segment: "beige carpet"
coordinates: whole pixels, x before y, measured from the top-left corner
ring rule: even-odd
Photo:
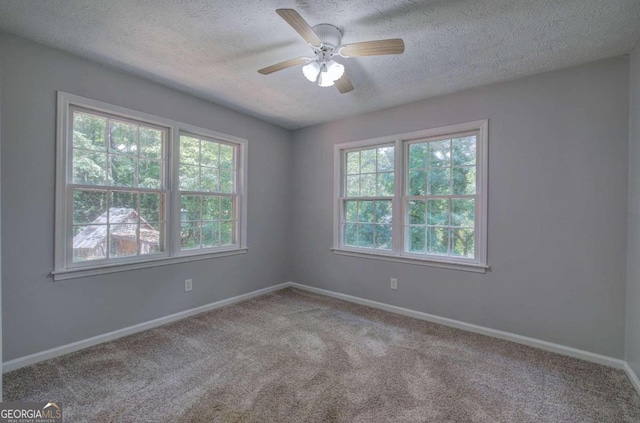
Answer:
[[[95,421],[140,422],[456,422],[640,422],[640,399],[622,371],[471,333],[413,319],[288,288],[259,298],[210,312],[9,373],[4,376],[5,400],[62,401],[66,422]]]

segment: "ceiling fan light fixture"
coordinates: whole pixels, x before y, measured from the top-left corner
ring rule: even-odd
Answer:
[[[317,79],[321,69],[319,64],[318,62],[314,60],[314,61],[308,63],[307,65],[303,66],[302,70],[305,77],[311,82],[315,82]]]
[[[323,64],[321,70],[318,80],[318,85],[321,87],[330,87],[334,85],[334,80],[332,79],[330,74],[327,68],[326,64]]]

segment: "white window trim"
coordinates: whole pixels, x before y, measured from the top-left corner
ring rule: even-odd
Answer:
[[[483,273],[489,268],[487,264],[487,219],[488,197],[488,119],[470,122],[376,138],[343,143],[334,145],[334,233],[332,250],[335,254],[388,261]],[[442,136],[471,131],[478,131],[478,146],[476,160],[476,175],[477,179],[476,194],[480,204],[476,204],[476,213],[475,228],[477,236],[477,255],[473,260],[442,257],[423,256],[404,252],[404,238],[403,217],[405,212],[404,199],[405,174],[404,170],[406,145],[412,140]],[[394,170],[395,188],[393,203],[393,247],[392,251],[381,251],[343,246],[341,240],[341,224],[344,158],[344,150],[379,146],[383,144],[395,144],[395,166]]]
[[[164,118],[64,92],[57,91],[57,128],[55,217],[55,246],[53,280],[61,280],[178,263],[247,253],[247,160],[248,140]],[[67,258],[69,253],[68,245],[67,226],[71,206],[67,201],[67,182],[70,168],[68,135],[70,112],[73,106],[89,109],[167,128],[169,132],[165,147],[166,160],[165,164],[166,184],[165,190],[167,197],[166,206],[167,237],[166,252],[142,258],[138,256],[123,259],[116,262],[103,262],[97,265],[91,263],[69,266]],[[229,246],[181,251],[179,239],[180,219],[180,210],[178,185],[179,178],[177,162],[173,159],[179,156],[179,140],[180,132],[186,132],[220,140],[238,146],[237,179],[238,204],[237,208],[238,218],[237,243]]]

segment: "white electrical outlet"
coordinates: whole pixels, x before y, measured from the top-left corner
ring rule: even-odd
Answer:
[[[192,287],[193,281],[192,279],[188,279],[184,281],[186,282],[185,283],[184,288],[185,288],[185,292],[192,291]]]
[[[397,283],[398,285],[398,279],[396,278],[391,278],[390,281],[390,288],[393,290],[397,290],[398,288]]]

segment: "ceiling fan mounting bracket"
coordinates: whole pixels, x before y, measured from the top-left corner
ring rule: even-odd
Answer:
[[[322,42],[321,47],[314,47],[314,49],[319,51],[328,52],[332,54],[335,54],[339,46],[341,46],[342,39],[343,33],[341,29],[334,25],[328,24],[320,24],[313,26],[313,30],[318,36]]]

